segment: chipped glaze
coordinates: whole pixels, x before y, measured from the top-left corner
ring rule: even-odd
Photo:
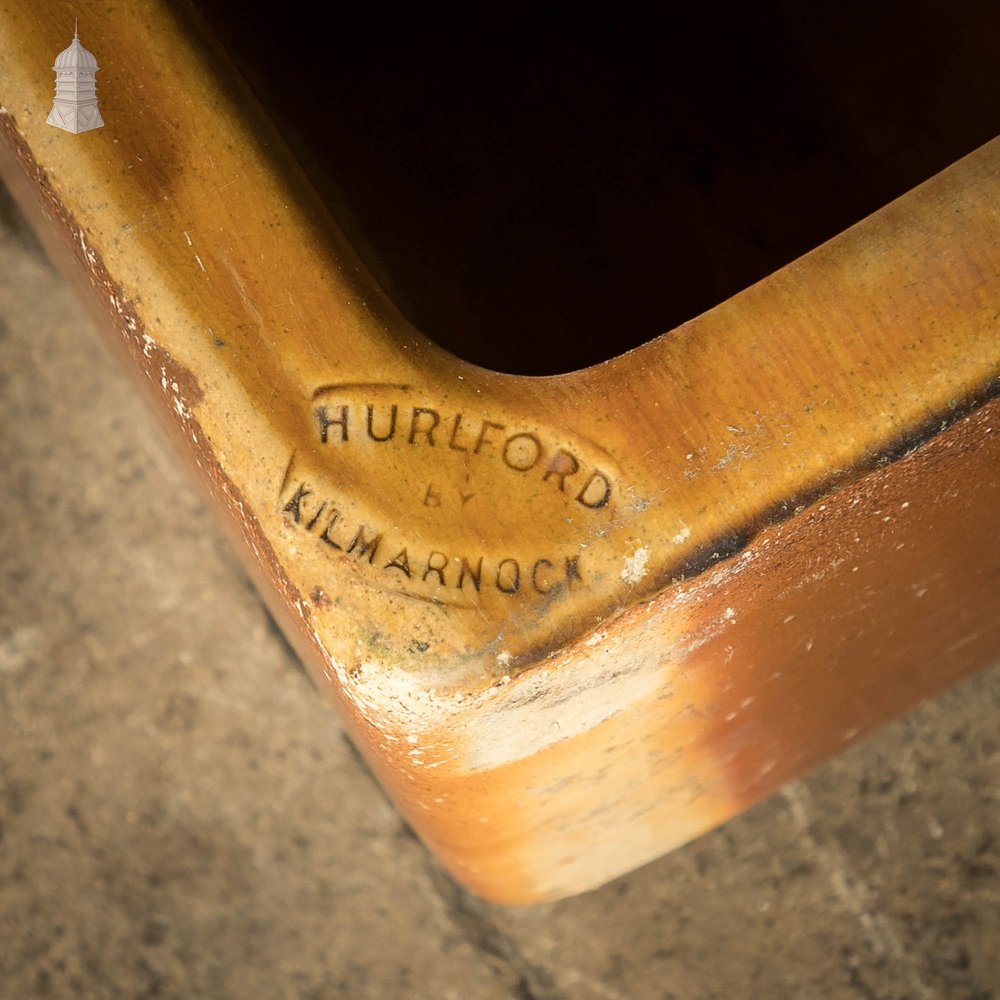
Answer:
[[[35,218],[51,250],[76,277],[228,522],[266,597],[406,817],[458,876],[482,894],[513,903],[559,896],[592,887],[712,827],[923,696],[996,656],[998,613],[998,375],[1000,143],[993,143],[823,247],[668,335],[592,369],[552,378],[518,378],[476,368],[446,354],[409,326],[366,272],[268,122],[215,83],[233,71],[209,45],[195,52],[167,5],[143,0],[127,26],[113,10],[86,31],[99,52],[127,33],[130,65],[108,65],[102,91],[106,128],[79,138],[43,128],[47,82],[31,70],[59,35],[59,5],[49,0],[0,7],[2,37],[19,38],[18,51],[0,51],[0,133],[5,175]],[[132,86],[131,65],[144,67],[144,92]]]

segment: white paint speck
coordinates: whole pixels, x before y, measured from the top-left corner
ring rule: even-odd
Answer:
[[[686,525],[684,525],[671,539],[673,543],[678,545],[681,544],[689,538],[691,533],[690,528]]]
[[[646,567],[648,559],[648,550],[643,547],[636,550],[633,555],[624,559],[620,578],[628,585],[633,585],[639,582],[646,574]]]

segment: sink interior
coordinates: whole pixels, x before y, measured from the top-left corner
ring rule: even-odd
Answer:
[[[235,0],[208,0],[197,5],[273,117],[361,253],[410,320],[440,345],[477,364],[517,373],[549,375],[602,361],[674,327],[779,268],[1000,133],[1000,6],[993,3],[802,4],[799,0],[765,0],[724,18],[718,6],[661,11],[654,20],[625,9],[585,14],[575,5],[470,5],[459,19],[441,20],[418,4],[401,13],[371,5],[307,14],[284,11],[259,18]]]

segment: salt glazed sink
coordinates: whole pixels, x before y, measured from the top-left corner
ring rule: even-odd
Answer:
[[[950,22],[948,66],[927,59],[919,14],[902,23],[870,18],[846,61],[847,14],[798,15],[778,3],[721,32],[686,14],[663,52],[652,29],[505,11],[439,30],[424,19],[378,29],[332,12],[324,24],[257,23],[221,2],[194,8],[149,0],[87,13],[78,36],[97,61],[96,93],[104,126],[76,134],[50,126],[54,58],[72,38],[61,2],[17,0],[0,5],[0,154],[5,179],[88,302],[217,507],[273,612],[405,818],[462,883],[493,900],[524,904],[590,889],[712,828],[935,691],[996,659],[1000,645],[1000,142],[991,33]],[[879,105],[873,89],[889,80],[900,88]],[[838,59],[848,84],[826,90]],[[886,49],[884,34],[909,31],[901,46]],[[712,102],[731,91],[735,112]]]

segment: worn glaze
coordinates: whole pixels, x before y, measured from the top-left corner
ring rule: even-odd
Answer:
[[[462,363],[412,329],[366,272],[270,124],[208,41],[192,46],[191,27],[149,0],[85,26],[89,44],[100,57],[105,129],[76,137],[45,126],[49,80],[34,70],[59,49],[61,6],[47,3],[0,4],[0,36],[20,40],[0,53],[0,120],[6,176],[28,205],[55,255],[68,262],[232,525],[269,601],[407,817],[458,876],[483,894],[511,902],[556,897],[591,887],[715,825],[878,723],[997,654],[998,540],[989,523],[996,508],[1000,297],[1000,144],[995,142],[782,271],[646,346],[587,370],[545,379],[507,376]],[[127,35],[128,60],[112,58]]]

